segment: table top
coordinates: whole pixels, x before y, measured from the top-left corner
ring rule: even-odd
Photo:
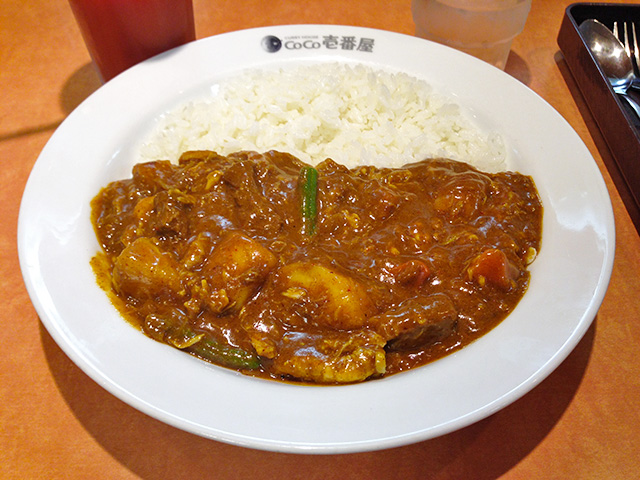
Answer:
[[[439,438],[389,450],[332,456],[283,454],[246,449],[209,440],[178,430],[144,415],[106,392],[68,359],[41,324],[24,287],[18,263],[16,230],[20,201],[31,167],[58,124],[100,84],[66,0],[0,0],[0,157],[4,165],[0,172],[0,259],[0,295],[2,299],[0,346],[0,479],[63,478],[188,478],[387,479],[636,478],[640,467],[640,277],[640,239],[606,168],[611,156],[555,42],[568,0],[535,0],[524,31],[514,42],[506,71],[548,101],[580,135],[596,161],[609,188],[616,221],[616,259],[608,292],[592,325],[574,351],[547,379],[518,401],[478,423]],[[246,0],[194,0],[198,39],[233,30],[269,25],[316,23],[356,25],[413,34],[410,1],[366,0],[308,0],[301,2]]]

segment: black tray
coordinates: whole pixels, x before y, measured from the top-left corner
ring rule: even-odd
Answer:
[[[640,120],[624,100],[614,93],[604,74],[588,49],[578,29],[579,25],[587,19],[597,19],[612,30],[614,21],[620,22],[629,21],[636,22],[636,29],[640,28],[640,4],[574,3],[566,9],[557,40],[567,65],[579,88],[611,153],[612,162],[608,155],[603,155],[606,165],[636,228],[640,234]]]

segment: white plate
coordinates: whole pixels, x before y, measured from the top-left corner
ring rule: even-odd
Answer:
[[[149,415],[181,429],[224,442],[268,450],[307,453],[341,453],[389,448],[438,436],[485,418],[524,395],[554,370],[574,348],[593,321],[608,285],[614,254],[614,223],[608,191],[592,157],[578,135],[547,103],[515,79],[486,64],[454,50],[408,36],[354,27],[306,25],[262,28],[226,34],[198,41],[140,64],[103,86],[68,117],[45,146],[28,181],[21,207],[18,232],[20,262],[27,288],[43,324],[67,355],[93,379],[117,397]],[[129,176],[135,149],[157,117],[220,79],[249,67],[321,62],[328,61],[360,62],[375,67],[405,71],[423,79],[467,108],[480,124],[502,134],[508,146],[512,167],[535,178],[545,208],[542,252],[532,266],[531,288],[513,313],[492,332],[457,353],[419,369],[364,384],[335,387],[299,386],[252,378],[205,363],[149,339],[123,321],[97,285],[88,261],[99,250],[90,221],[90,200],[108,181]],[[330,49],[321,42],[325,36],[373,40],[372,51]],[[278,37],[281,48],[273,53],[264,48],[264,37]]]

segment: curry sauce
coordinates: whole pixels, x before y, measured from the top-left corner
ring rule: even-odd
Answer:
[[[224,157],[208,150],[183,153],[178,164],[162,161],[136,164],[131,178],[110,183],[92,201],[92,220],[103,251],[94,258],[94,269],[126,319],[150,337],[214,363],[249,374],[277,379],[327,384],[352,383],[394,374],[432,361],[466,345],[489,331],[513,310],[526,291],[530,279],[527,267],[539,252],[542,229],[542,206],[532,178],[514,172],[483,173],[467,164],[445,159],[429,159],[394,169],[369,166],[348,169],[329,159],[312,168],[290,155],[274,151],[264,154],[241,152]]]

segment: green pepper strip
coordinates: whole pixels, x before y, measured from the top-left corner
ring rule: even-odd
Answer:
[[[258,369],[261,365],[259,357],[256,354],[248,352],[242,349],[223,344],[208,338],[203,338],[199,341],[183,350],[194,354],[204,359],[217,364],[233,368],[251,370]]]
[[[317,169],[309,166],[306,166],[301,169],[300,176],[302,195],[301,209],[304,222],[304,231],[309,235],[314,235],[316,228],[317,206],[317,185],[318,173]]]

